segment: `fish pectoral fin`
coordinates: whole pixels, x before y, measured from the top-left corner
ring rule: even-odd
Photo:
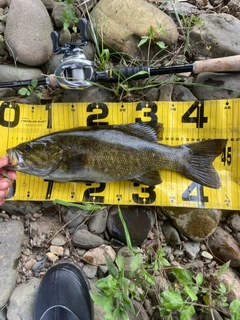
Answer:
[[[142,175],[133,179],[130,180],[137,183],[144,184],[150,186],[154,186],[162,183],[162,180],[159,171],[155,170],[156,171],[152,171],[145,173]]]
[[[86,158],[86,155],[84,154],[79,154],[72,156],[68,161],[68,171],[71,172],[76,172],[80,167],[84,166]]]

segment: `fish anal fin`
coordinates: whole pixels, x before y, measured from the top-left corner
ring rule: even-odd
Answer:
[[[156,185],[161,184],[162,182],[162,181],[159,171],[155,170],[156,171],[151,171],[143,174],[143,175],[136,177],[133,179],[130,180],[133,182],[134,182],[146,185],[153,187]]]

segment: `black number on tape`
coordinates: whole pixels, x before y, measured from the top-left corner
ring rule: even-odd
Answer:
[[[196,102],[192,104],[190,108],[186,111],[182,117],[182,123],[196,123],[196,128],[203,128],[204,124],[208,122],[208,117],[205,117],[204,114],[204,102],[199,103],[201,102],[196,101]],[[191,117],[191,115],[195,110],[197,111],[197,115],[195,117]]]
[[[225,167],[225,165],[229,166],[231,165],[232,155],[232,151],[231,147],[225,147],[222,154],[221,161],[222,163],[223,161]]]
[[[100,195],[95,196],[94,193],[99,193],[104,191],[106,187],[106,184],[104,183],[100,183],[100,186],[96,188],[97,187],[91,187],[85,190],[82,201],[89,202],[104,203],[104,196],[98,196]],[[89,185],[92,186],[92,184]],[[88,185],[90,184],[85,184]]]
[[[146,193],[149,195],[146,197],[140,197],[138,193],[133,193],[132,196],[133,201],[138,204],[149,204],[153,203],[156,199],[156,194],[154,190],[155,187],[145,187],[141,188],[141,190],[142,193]],[[139,184],[134,183],[134,186],[139,186]]]
[[[209,201],[207,196],[204,196],[204,193],[203,186],[193,181],[183,193],[182,196],[182,200],[185,201],[198,202],[202,208],[203,206],[204,208],[204,203]],[[197,192],[193,195],[193,191]]]
[[[136,111],[140,111],[146,108],[150,108],[152,110],[150,111],[144,111],[143,114],[143,118],[144,118],[148,117],[152,119],[148,122],[154,123],[154,124],[158,122],[158,118],[156,114],[157,112],[158,107],[156,103],[154,102],[139,102],[136,107]],[[140,118],[136,118],[135,121],[138,122],[145,121],[144,119]]]
[[[8,127],[12,128],[17,126],[19,122],[20,116],[20,108],[18,104],[14,103],[10,104],[9,102],[3,102],[0,107],[0,125],[4,127]],[[7,111],[13,110],[14,118],[13,120],[7,119],[5,119],[5,113],[7,109],[11,109]],[[12,116],[12,112],[11,111],[11,116]]]
[[[99,110],[103,111],[99,114],[100,113],[89,115],[87,118],[87,126],[102,125],[108,125],[108,122],[98,121],[104,119],[108,116],[108,108],[106,104],[102,103],[92,103],[87,106],[87,112],[92,112],[95,110]]]

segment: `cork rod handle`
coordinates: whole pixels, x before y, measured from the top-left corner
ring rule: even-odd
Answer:
[[[194,62],[194,68],[193,72],[196,74],[204,72],[233,72],[240,71],[240,55],[236,55],[234,56],[224,57],[222,58],[218,58]]]

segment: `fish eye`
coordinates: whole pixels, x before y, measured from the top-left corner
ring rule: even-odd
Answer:
[[[24,148],[26,150],[24,151],[30,152],[32,148],[31,147],[29,144],[26,144]]]

